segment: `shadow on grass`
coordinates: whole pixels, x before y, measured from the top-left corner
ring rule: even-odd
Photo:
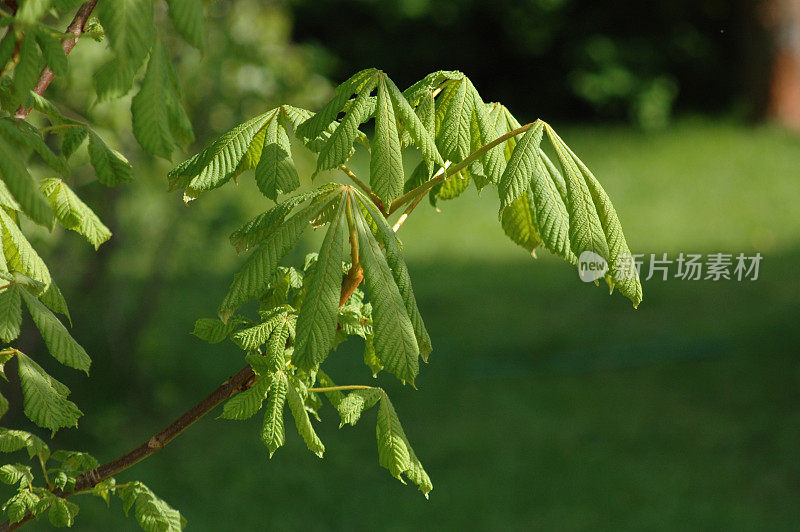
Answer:
[[[379,376],[389,391],[409,437],[436,485],[428,502],[411,486],[403,486],[377,465],[373,411],[355,427],[338,430],[337,414],[328,407],[318,430],[328,449],[322,461],[307,451],[293,429],[287,426],[287,444],[270,461],[259,439],[260,417],[241,424],[206,418],[159,454],[117,479],[140,479],[186,515],[192,530],[469,529],[790,529],[800,520],[800,385],[797,318],[800,309],[795,272],[800,271],[800,252],[766,257],[757,282],[646,282],[644,304],[635,312],[621,296],[607,297],[604,289],[580,283],[572,269],[554,260],[487,263],[410,264],[420,306],[435,344],[430,364],[422,368],[416,391]],[[196,279],[175,280],[132,355],[149,376],[147,394],[154,402],[121,402],[116,391],[126,378],[104,359],[100,339],[92,347],[92,330],[82,318],[75,333],[96,356],[92,391],[75,385],[78,404],[92,406],[81,427],[95,438],[87,449],[103,460],[137,444],[242,365],[242,358],[231,345],[208,346],[187,334],[197,316],[212,314],[227,285],[227,278],[200,285]],[[100,500],[84,501],[79,518],[80,529],[136,530],[133,520],[122,517],[119,501],[110,512]],[[360,361],[361,345],[354,341],[332,355],[329,373],[341,383],[371,383],[372,377]],[[151,418],[141,418],[141,403],[150,404]]]

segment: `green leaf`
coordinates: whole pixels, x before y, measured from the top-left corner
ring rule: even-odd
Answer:
[[[333,168],[346,161],[351,155],[354,143],[359,133],[358,127],[363,122],[367,120],[373,111],[369,94],[376,84],[375,76],[371,76],[360,90],[346,114],[323,147],[317,160],[317,171]],[[298,128],[300,132],[307,121]]]
[[[4,342],[9,343],[18,337],[20,333],[20,327],[22,319],[20,290],[16,284],[9,284],[0,294],[0,338]]]
[[[314,430],[305,407],[304,402],[293,382],[289,382],[287,388],[287,401],[291,412],[294,418],[297,430],[304,440],[309,450],[321,458],[324,454],[325,448]]]
[[[417,484],[426,497],[433,487],[430,479],[417,458],[404,432],[394,408],[384,391],[380,400],[377,421],[377,436],[380,465],[388,469],[393,476],[403,482],[401,475],[405,474],[408,479]]]
[[[67,185],[64,181],[54,178],[49,178],[42,181],[40,188],[48,199],[58,221],[66,228],[74,231],[84,236],[96,249],[111,237],[111,232],[100,220],[96,215]]]
[[[261,437],[269,450],[271,458],[275,451],[285,443],[284,408],[289,385],[285,375],[281,370],[272,375]]]
[[[559,182],[563,182],[563,178],[548,157],[540,150],[540,165],[533,175],[530,192],[532,196],[535,212],[536,227],[544,245],[548,250],[572,264],[577,264],[577,258],[570,247],[569,226],[569,217],[564,200],[566,193],[565,189],[563,196],[560,191]]]
[[[19,430],[11,430],[0,426],[0,452],[8,453],[15,452],[24,448],[27,450],[30,458],[40,455],[46,460],[50,454],[48,446],[38,437],[28,432]]]
[[[423,158],[428,164],[429,173],[431,172],[434,164],[444,167],[444,162],[436,147],[434,137],[435,126],[434,113],[434,102],[432,93],[428,91],[422,98],[416,113],[392,80],[384,76],[383,80],[395,113],[405,128],[413,142],[421,151]],[[425,122],[419,117],[425,117]]]
[[[499,183],[498,188],[501,204],[501,211],[507,207],[527,190],[539,163],[540,146],[544,127],[544,123],[539,121],[527,131],[516,145]]]
[[[34,222],[47,227],[52,227],[53,214],[46,199],[41,193],[26,169],[25,164],[18,158],[18,152],[0,135],[0,176],[15,200],[19,203],[23,210]]]
[[[232,319],[225,323],[217,319],[209,318],[201,318],[196,321],[192,334],[197,337],[209,343],[214,344],[221,342],[229,336],[242,322],[242,320],[236,319]]]
[[[250,388],[233,396],[224,404],[222,414],[219,416],[224,419],[239,420],[248,419],[261,409],[263,402],[267,397],[268,391],[270,387],[270,381],[267,377],[262,377]]]
[[[298,368],[309,370],[321,363],[327,356],[333,346],[337,325],[337,313],[343,277],[342,262],[346,259],[347,219],[346,211],[349,207],[350,199],[349,193],[339,196],[337,208],[319,252],[317,263],[310,277],[305,278],[306,294],[299,314],[293,361]]]
[[[65,159],[53,153],[44,141],[39,130],[25,121],[21,121],[10,118],[2,118],[0,121],[0,135],[1,135],[12,142],[31,149],[37,152],[45,163],[62,175],[68,176],[70,172]]]
[[[361,195],[361,201],[377,227],[377,235],[384,247],[385,257],[411,322],[421,357],[426,361],[432,350],[431,340],[423,321],[414,295],[409,272],[402,255],[399,242],[395,233],[382,215],[367,198]]]
[[[567,208],[570,228],[569,233],[570,243],[573,253],[579,257],[583,251],[590,251],[610,262],[608,245],[605,234],[590,192],[578,166],[565,144],[550,126],[546,124],[545,129],[552,145],[558,156],[566,183],[567,193]]]
[[[335,90],[334,98],[330,101],[318,112],[309,118],[304,122],[296,126],[296,132],[299,136],[308,140],[315,139],[328,129],[331,124],[335,121],[339,113],[343,110],[351,95],[361,92],[367,84],[373,81],[373,77],[376,72],[375,68],[371,68],[360,71],[338,86]]]
[[[42,427],[50,429],[54,434],[59,428],[77,426],[77,420],[83,414],[75,404],[67,399],[69,391],[64,385],[50,376],[37,363],[20,352],[17,356],[19,365],[19,375],[23,396],[23,409],[25,413],[33,422]]]
[[[49,68],[58,76],[66,76],[68,73],[68,64],[67,57],[62,46],[62,41],[59,37],[43,27],[38,27],[35,36],[41,50],[44,60]]]
[[[40,498],[29,490],[20,490],[4,504],[3,508],[11,523],[17,523],[25,517],[30,510],[31,514]]]
[[[186,40],[191,45],[201,50],[205,49],[205,37],[206,33],[205,22],[205,17],[203,13],[203,3],[196,0],[167,0],[169,7],[169,14],[176,29]]]
[[[95,171],[98,180],[103,184],[107,186],[114,186],[118,184],[132,181],[132,170],[130,165],[125,157],[115,150],[109,148],[97,134],[90,132],[88,150],[90,161]]]
[[[79,509],[78,505],[75,504],[60,497],[54,497],[52,503],[49,508],[48,517],[51,524],[57,527],[71,527],[74,523],[75,517],[77,516]]]
[[[19,46],[19,59],[14,71],[13,100],[14,105],[28,106],[28,103],[31,97],[30,92],[34,87],[40,75],[44,62],[37,44],[34,33],[26,33],[22,39]]]
[[[199,192],[211,190],[224,184],[241,171],[240,166],[254,138],[276,111],[272,110],[231,129],[215,140],[210,146],[172,170],[168,175],[171,189],[183,188]]]
[[[255,170],[255,180],[262,194],[276,202],[278,195],[288,193],[297,189],[300,185],[299,178],[292,158],[290,142],[284,125],[281,124],[282,118],[276,113],[265,128],[265,136],[259,162]]]
[[[103,102],[108,101],[125,96],[133,86],[134,79],[141,66],[141,62],[135,64],[121,60],[119,57],[114,57],[96,70],[93,76],[94,82],[99,102]]]
[[[16,463],[18,464],[7,464],[0,467],[0,481],[6,484],[11,485],[19,483],[20,488],[25,488],[31,484],[34,478],[30,468],[31,467]]]
[[[49,309],[34,296],[23,290],[22,296],[36,325],[43,337],[50,353],[61,363],[73,368],[84,371],[88,374],[91,363],[91,359],[83,348],[74,340],[65,327]]]
[[[278,308],[268,314],[263,322],[251,327],[243,329],[234,334],[232,338],[236,344],[246,351],[256,351],[267,341],[274,330],[280,325],[285,323],[287,312],[286,308]]]
[[[2,225],[2,244],[8,267],[22,273],[36,281],[42,284],[43,290],[51,285],[51,276],[48,268],[25,237],[15,222],[4,210],[0,208],[0,225]]]
[[[21,0],[15,19],[22,24],[31,24],[36,22],[43,17],[49,8],[52,0]]]
[[[341,419],[340,427],[348,424],[355,426],[364,411],[374,406],[381,398],[383,394],[382,390],[375,388],[356,390],[346,395],[339,403],[336,407],[340,415]]]
[[[472,142],[472,151],[496,139],[499,135],[494,123],[490,120],[486,105],[473,85],[470,80],[465,80],[468,85],[469,96],[472,98],[473,118],[475,125],[471,130],[477,129],[477,136],[473,134],[474,138]],[[485,176],[493,183],[498,183],[504,171],[506,163],[503,153],[503,147],[498,145],[485,152],[480,158]]]
[[[140,526],[147,532],[180,532],[183,528],[183,519],[180,513],[154,494],[149,488],[140,482],[132,482],[125,485],[121,485],[116,488],[116,493],[123,502],[123,508],[126,513],[133,507],[136,518]]]
[[[436,144],[441,154],[445,159],[455,162],[461,161],[469,155],[471,147],[472,98],[468,88],[468,84],[465,78],[460,80],[448,82],[437,99]]]
[[[420,350],[408,312],[391,270],[377,241],[369,230],[361,213],[357,210],[356,215],[360,259],[364,272],[365,285],[373,306],[374,340],[376,352],[386,369],[403,381],[413,384],[419,370],[418,361]]]
[[[375,193],[388,205],[402,194],[404,178],[402,155],[394,108],[385,81],[387,76],[380,74],[377,86],[377,105],[375,115],[375,133],[372,145],[370,165],[370,184]],[[411,116],[417,117],[412,112]]]
[[[122,66],[134,70],[143,62],[154,41],[153,8],[153,0],[117,0],[113,2],[99,2],[95,9],[95,13],[103,27],[107,38]]]
[[[80,126],[75,126],[65,130],[62,134],[61,151],[65,158],[69,158],[81,145],[88,135],[89,131],[86,127]]]
[[[464,78],[464,74],[459,71],[445,71],[441,70],[429,74],[408,88],[403,93],[405,98],[409,101],[411,105],[417,105],[424,94],[439,88],[444,83],[449,80],[460,80]]]
[[[166,48],[161,40],[157,38],[151,52],[146,73],[139,91],[131,103],[133,132],[140,145],[148,152],[169,160],[177,139],[183,136],[182,127],[177,126],[189,123],[189,118],[186,116],[180,101],[180,92],[175,71]],[[191,137],[191,126],[189,132]]]
[[[506,235],[513,241],[531,253],[534,253],[535,248],[539,246],[542,242],[537,230],[537,223],[532,198],[533,194],[530,188],[524,192],[501,211],[501,225]]]
[[[327,204],[330,199],[326,197],[319,201],[313,203],[292,217],[268,236],[249,257],[240,271],[235,276],[227,295],[218,310],[218,315],[226,323],[235,310],[251,299],[260,297],[268,288],[268,284],[276,270],[279,261],[293,248],[308,225],[309,220],[314,218]]]

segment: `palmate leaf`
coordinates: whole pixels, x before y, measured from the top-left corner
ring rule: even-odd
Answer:
[[[377,434],[379,458],[380,465],[388,469],[395,478],[403,481],[402,474],[416,484],[426,497],[433,488],[431,481],[414,452],[404,432],[392,403],[384,392],[380,400],[377,421]]]
[[[50,452],[46,443],[37,436],[28,432],[19,430],[11,430],[0,426],[0,452],[11,453],[23,449],[27,450],[29,458],[39,455],[46,459],[50,456]]]
[[[134,513],[138,523],[146,532],[180,532],[184,527],[185,521],[179,512],[157,496],[146,486],[140,482],[136,481],[117,486],[115,492],[123,502],[123,509],[127,515],[131,508],[134,508]]]
[[[51,227],[53,219],[53,213],[45,197],[40,191],[29,174],[23,162],[19,158],[16,151],[0,134],[0,176],[11,194],[22,208],[23,212],[38,224]]]
[[[286,396],[289,407],[295,421],[296,428],[308,447],[313,453],[322,458],[325,448],[315,431],[312,425],[302,397],[295,386],[295,382],[291,379],[288,383]]]
[[[22,296],[36,325],[43,337],[50,353],[61,363],[87,373],[91,364],[91,359],[83,348],[74,340],[65,327],[51,311],[41,302],[37,298],[26,291],[22,290]]]
[[[234,311],[249,300],[261,296],[266,290],[279,262],[296,244],[302,233],[309,225],[309,221],[322,211],[331,199],[328,194],[322,194],[314,199],[309,206],[296,214],[270,234],[266,238],[251,255],[247,260],[240,272],[236,274],[228,293],[219,308],[218,313],[223,322],[227,322]]]
[[[343,274],[342,263],[346,258],[347,220],[346,212],[349,207],[350,197],[349,193],[342,193],[338,199],[335,213],[319,252],[318,259],[312,274],[305,281],[307,291],[298,318],[293,361],[300,369],[309,370],[322,362],[327,356],[333,346],[337,325],[337,314]]]
[[[29,490],[20,490],[5,503],[3,508],[11,523],[16,523],[22,520],[29,511],[33,513],[37,504],[39,501],[39,497]]]
[[[418,358],[420,351],[412,323],[392,271],[389,266],[379,244],[374,237],[360,211],[355,211],[355,219],[357,227],[360,259],[364,272],[364,283],[373,307],[374,341],[376,352],[386,369],[397,376],[401,381],[413,384],[419,370]]]
[[[20,382],[23,394],[23,409],[28,418],[41,427],[50,429],[54,433],[60,428],[77,426],[77,420],[83,414],[75,404],[67,399],[69,392],[68,388],[50,376],[34,361],[22,353],[18,353],[19,373]]]
[[[275,451],[284,444],[285,440],[284,410],[289,384],[285,374],[281,371],[277,371],[272,375],[270,385],[269,394],[265,411],[265,416],[261,435],[262,439],[269,449],[270,459]]]
[[[60,179],[49,178],[42,181],[40,188],[48,199],[56,217],[61,225],[84,236],[96,249],[111,237],[111,232],[100,220],[90,208]]]
[[[279,307],[270,312],[264,319],[262,323],[240,330],[233,335],[234,342],[246,351],[256,351],[267,342],[274,330],[280,325],[285,323],[288,309],[284,307]]]
[[[205,48],[206,31],[205,26],[205,17],[203,13],[203,3],[196,0],[167,0],[169,7],[169,14],[176,29],[184,38],[190,44],[200,50]]]
[[[189,143],[193,140],[190,122],[180,102],[180,91],[175,71],[166,48],[161,40],[157,39],[153,45],[146,73],[140,90],[133,99],[131,105],[133,132],[138,142],[146,151],[169,160],[177,141]]]
[[[401,253],[399,242],[396,235],[383,216],[366,197],[360,194],[360,201],[374,222],[377,231],[377,235],[383,245],[387,264],[391,270],[392,275],[402,299],[411,322],[420,354],[426,362],[432,350],[431,340],[420,314],[413,291],[409,272]]]

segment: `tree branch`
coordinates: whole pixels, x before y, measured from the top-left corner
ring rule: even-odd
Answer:
[[[79,36],[83,33],[85,25],[90,15],[97,4],[98,0],[91,0],[81,5],[72,21],[67,28],[65,33],[75,35],[75,37],[63,40],[62,45],[65,55],[69,55],[77,42]],[[47,65],[43,70],[37,83],[33,90],[36,94],[42,95],[52,81],[55,75],[53,71]],[[26,119],[32,109],[20,106],[15,113],[14,118],[20,120]]]

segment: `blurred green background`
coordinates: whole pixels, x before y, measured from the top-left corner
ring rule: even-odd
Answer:
[[[429,501],[378,466],[373,411],[355,428],[338,429],[338,415],[329,407],[318,430],[328,450],[323,461],[311,454],[293,431],[271,461],[259,438],[260,418],[244,423],[205,418],[161,452],[117,478],[142,480],[189,519],[191,530],[624,529],[794,530],[800,525],[800,367],[798,357],[800,293],[800,136],[763,118],[769,93],[761,59],[771,53],[766,32],[755,28],[751,3],[707,0],[662,3],[537,0],[517,1],[325,0],[282,3],[244,0],[209,2],[209,46],[204,55],[171,41],[198,140],[187,155],[232,125],[283,102],[316,108],[330,96],[332,84],[367,66],[383,67],[402,87],[438,68],[464,69],[487,101],[503,100],[523,123],[539,117],[549,120],[598,177],[614,201],[634,253],[762,253],[758,281],[644,281],[644,303],[635,311],[624,298],[580,281],[573,268],[541,251],[536,261],[506,238],[497,222],[497,199],[488,189],[480,199],[473,190],[436,211],[423,204],[400,230],[418,301],[434,343],[430,364],[422,368],[416,392],[381,374],[410,439],[436,486]],[[62,100],[103,127],[135,164],[136,183],[109,191],[93,183],[90,169],[76,171],[75,186],[116,235],[95,254],[73,234],[43,235],[37,242],[71,305],[75,335],[95,359],[91,379],[46,363],[46,369],[69,385],[85,414],[79,429],[59,432],[55,446],[87,450],[104,462],[141,443],[243,365],[243,355],[231,343],[210,346],[189,335],[196,318],[212,316],[242,258],[229,247],[226,236],[248,218],[270,206],[247,177],[187,206],[165,187],[168,163],[145,156],[129,134],[128,101],[92,102],[85,97],[92,72],[103,60],[100,46],[86,40],[70,56],[73,75],[52,85]],[[102,501],[84,495],[77,527],[82,530],[137,530],[115,501],[110,512]],[[336,381],[369,383],[373,378],[360,361],[362,345],[353,340],[332,355],[329,372]],[[295,156],[302,175],[310,175],[313,159],[298,145]],[[299,260],[320,238],[311,234],[289,258]],[[39,339],[29,330],[26,351],[44,358]],[[27,426],[12,405],[9,426]],[[15,382],[2,390],[18,406]],[[367,162],[361,153],[353,166],[363,172]]]

